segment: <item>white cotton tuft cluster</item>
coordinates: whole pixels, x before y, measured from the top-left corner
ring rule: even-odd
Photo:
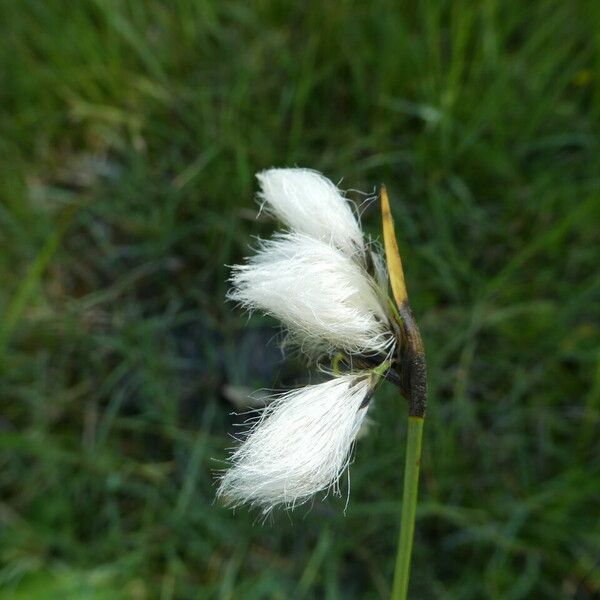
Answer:
[[[259,194],[263,207],[291,229],[326,242],[338,248],[349,256],[357,253],[364,254],[364,242],[362,232],[348,201],[330,180],[313,170],[297,168],[278,168],[264,171],[257,175],[261,190]]]
[[[384,260],[364,240],[359,224],[348,202],[334,184],[317,172],[306,169],[270,169],[257,175],[261,188],[262,207],[285,223],[288,231],[276,233],[271,240],[261,241],[257,253],[232,268],[228,297],[250,310],[258,309],[279,319],[304,351],[342,351],[349,355],[351,366],[353,355],[371,355],[383,361],[392,355],[396,341],[387,304],[388,283]],[[234,506],[244,503],[260,506],[266,515],[280,503],[292,508],[307,501],[314,493],[326,490],[339,494],[339,479],[349,463],[352,446],[367,412],[368,400],[379,378],[375,370],[337,376],[324,383],[289,392],[275,398],[254,421],[245,440],[231,456],[232,467],[222,476],[218,494]]]
[[[304,349],[308,346],[320,347],[324,345],[350,352],[366,354],[387,354],[395,343],[383,303],[374,281],[359,264],[327,243],[299,233],[276,234],[272,240],[263,242],[256,255],[247,259],[246,264],[233,267],[231,281],[233,285],[228,298],[239,302],[248,309],[259,309],[281,320],[303,345]]]
[[[250,430],[244,442],[231,456],[232,467],[223,475],[218,492],[233,507],[244,503],[259,506],[266,515],[276,506],[282,504],[292,508],[305,502],[315,493],[326,490],[339,495],[339,479],[349,464],[352,447],[368,409],[364,404],[372,389],[372,376],[363,374],[340,376],[321,384],[313,385],[281,395],[265,408]]]

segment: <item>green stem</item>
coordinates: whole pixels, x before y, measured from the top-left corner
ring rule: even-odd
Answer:
[[[403,600],[407,598],[410,571],[410,566],[415,524],[420,466],[424,417],[409,416],[408,421],[407,443],[401,521],[399,538],[391,600]]]

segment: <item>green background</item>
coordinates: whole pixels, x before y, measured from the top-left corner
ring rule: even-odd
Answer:
[[[267,167],[300,165],[317,168],[344,187],[370,192],[384,181],[391,195],[414,313],[420,322],[428,354],[430,393],[411,589],[413,599],[591,599],[600,597],[600,245],[600,9],[596,1],[317,2],[171,1],[5,1],[0,6],[0,592],[3,598],[67,598],[380,599],[389,595],[401,498],[406,406],[388,384],[375,398],[370,434],[359,441],[351,471],[351,501],[328,499],[261,524],[257,514],[229,511],[214,500],[215,474],[231,445],[233,391],[300,383],[310,376],[300,361],[283,361],[276,343],[277,323],[256,315],[250,320],[225,301],[227,267],[249,252],[253,235],[269,235],[275,224],[256,215],[254,172]],[[373,203],[362,216],[366,232],[379,235],[378,207]]]

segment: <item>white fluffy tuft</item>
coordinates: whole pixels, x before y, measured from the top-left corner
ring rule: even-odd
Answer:
[[[263,410],[252,426],[244,442],[231,456],[232,467],[222,477],[218,493],[234,506],[247,503],[261,507],[265,515],[276,506],[282,504],[292,508],[305,502],[316,493],[327,490],[339,496],[339,479],[349,464],[352,447],[368,409],[363,403],[371,391],[371,377],[363,374],[340,376],[321,384],[308,386],[279,396]]]
[[[259,194],[264,208],[293,230],[327,242],[337,247],[349,256],[358,253],[364,253],[364,243],[361,230],[348,201],[331,181],[316,171],[298,168],[278,168],[264,171],[256,175],[262,190]]]
[[[275,234],[273,239],[262,243],[257,254],[247,259],[246,264],[233,267],[231,281],[233,285],[228,298],[239,302],[248,309],[259,309],[281,320],[306,351],[309,346],[321,347],[325,345],[352,353],[387,354],[393,346],[394,341],[384,307],[374,281],[356,262],[325,242],[297,233]]]

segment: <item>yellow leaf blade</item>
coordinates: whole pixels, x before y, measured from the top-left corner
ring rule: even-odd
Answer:
[[[399,307],[408,301],[408,296],[405,281],[403,268],[398,246],[386,187],[382,185],[380,193],[383,232],[384,242],[388,272],[394,298]]]

